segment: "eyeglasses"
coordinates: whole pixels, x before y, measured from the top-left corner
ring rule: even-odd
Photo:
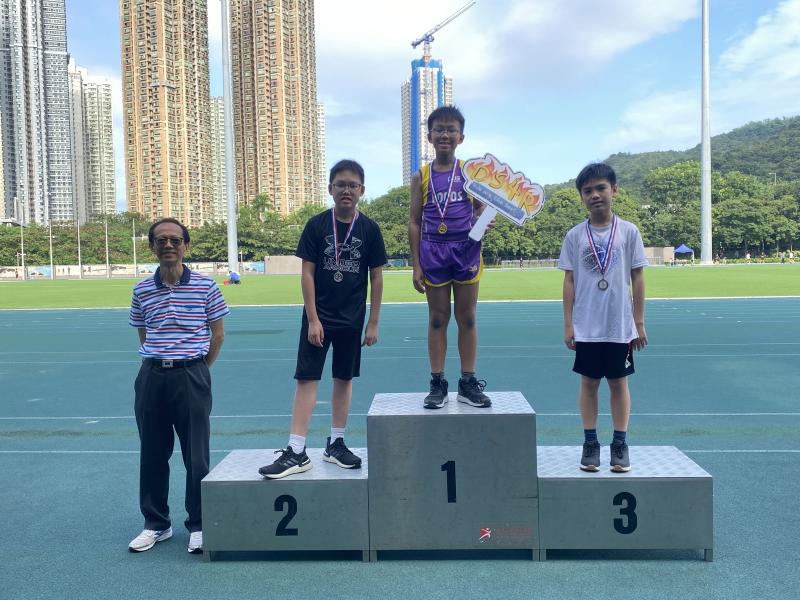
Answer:
[[[444,133],[451,135],[456,135],[460,133],[460,130],[456,128],[447,128],[447,129],[439,127],[434,127],[431,131],[436,134],[440,135]]]
[[[159,237],[155,239],[155,243],[160,247],[165,247],[168,243],[175,247],[179,246],[185,241],[181,238],[173,237]]]
[[[362,183],[350,182],[344,182],[338,181],[332,184],[333,188],[339,191],[343,191],[346,189],[353,191],[359,190],[362,186]]]

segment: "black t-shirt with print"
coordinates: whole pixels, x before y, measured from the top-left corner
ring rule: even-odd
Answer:
[[[366,308],[369,269],[386,265],[387,260],[383,238],[379,227],[376,222],[359,213],[350,237],[344,242],[350,224],[336,220],[340,254],[338,267],[335,258],[332,213],[332,208],[309,219],[300,238],[296,254],[299,258],[315,263],[316,267],[314,280],[315,289],[316,310],[324,329],[363,329]],[[337,281],[336,272],[341,273],[341,281]],[[304,310],[303,319],[307,318]]]

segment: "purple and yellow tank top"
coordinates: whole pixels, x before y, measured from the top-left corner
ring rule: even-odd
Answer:
[[[423,204],[422,233],[425,239],[432,241],[461,241],[466,240],[475,220],[475,215],[473,199],[464,188],[465,181],[462,171],[463,161],[459,160],[457,166],[453,171],[441,172],[432,169],[432,163],[424,165],[420,168],[421,178],[421,189],[423,196]],[[440,209],[446,212],[442,220]],[[447,203],[448,189],[450,192],[450,199]],[[454,179],[451,186],[451,173]]]

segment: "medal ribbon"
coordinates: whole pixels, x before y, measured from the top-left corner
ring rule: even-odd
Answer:
[[[611,250],[617,229],[617,218],[615,214],[612,220],[611,229],[605,249],[604,258],[601,264],[591,231],[591,227],[588,218],[586,222],[586,228],[588,240],[591,249],[596,263],[603,279],[610,262]]]
[[[359,214],[357,210],[355,212],[352,220],[348,228],[345,236],[340,248],[338,241],[337,226],[335,215],[335,210],[333,207],[331,210],[334,242],[335,263],[338,270],[340,259],[340,255],[343,247],[351,235],[352,231]]]
[[[430,163],[430,178],[429,183],[432,190],[435,203],[437,209],[440,214],[442,222],[444,222],[445,216],[450,200],[452,188],[455,177],[455,172],[458,165],[458,160],[454,159],[453,169],[451,173],[449,185],[446,198],[445,197],[444,207],[441,206],[438,200],[434,182],[433,171],[433,162]]]

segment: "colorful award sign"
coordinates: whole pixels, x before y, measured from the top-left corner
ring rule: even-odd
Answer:
[[[489,223],[498,212],[520,226],[535,216],[542,209],[545,199],[544,189],[539,184],[531,182],[523,173],[514,171],[507,165],[488,152],[484,157],[468,159],[463,165],[462,172],[466,180],[465,188],[468,193],[487,206],[469,233],[469,237],[477,241],[481,240]]]

